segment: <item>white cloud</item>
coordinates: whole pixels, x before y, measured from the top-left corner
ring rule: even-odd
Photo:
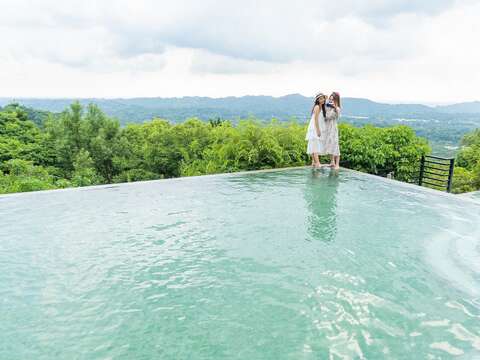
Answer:
[[[279,64],[264,61],[248,60],[221,55],[214,54],[204,50],[192,50],[191,67],[192,73],[203,74],[260,74],[278,71],[280,68]]]
[[[478,96],[471,80],[477,78],[476,64],[480,61],[480,54],[474,45],[480,7],[472,0],[430,0],[422,1],[396,0],[385,1],[323,0],[273,1],[179,0],[173,1],[93,0],[0,0],[0,40],[2,44],[0,81],[2,85],[0,96],[152,96],[272,94],[279,95],[291,92],[312,93],[325,86],[342,90],[343,94],[382,99],[440,101],[473,99]],[[453,93],[449,89],[461,90],[463,94]]]

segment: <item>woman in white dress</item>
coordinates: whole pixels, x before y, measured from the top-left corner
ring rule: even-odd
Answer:
[[[341,107],[340,102],[340,96],[338,92],[333,92],[330,96],[328,102],[326,106],[325,127],[322,133],[321,142],[323,147],[324,153],[330,155],[331,159],[330,166],[336,169],[339,169],[340,156],[339,141],[338,128],[337,123],[340,116]]]
[[[305,138],[308,142],[307,147],[307,152],[312,158],[312,166],[315,168],[319,168],[322,166],[319,159],[319,154],[323,154],[324,152],[321,139],[323,125],[325,124],[326,110],[325,102],[327,97],[322,93],[316,95],[311,113],[311,117]]]

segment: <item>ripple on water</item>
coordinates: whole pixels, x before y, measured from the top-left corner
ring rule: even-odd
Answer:
[[[480,298],[480,224],[475,217],[468,222],[468,226],[464,225],[465,217],[462,222],[456,221],[452,221],[452,210],[446,210],[444,216],[446,223],[438,229],[438,233],[430,240],[426,242],[426,258],[438,274],[444,278],[457,288],[475,298]]]
[[[124,185],[111,189],[36,194],[0,199],[0,334],[0,359],[97,358],[223,359],[227,358],[256,359],[357,359],[402,358],[406,354],[435,359],[457,356],[469,359],[480,353],[480,298],[474,290],[479,286],[478,237],[480,226],[474,227],[476,208],[464,209],[453,200],[409,187],[404,187],[343,171],[333,177],[325,170],[313,176],[311,171],[289,171]]]

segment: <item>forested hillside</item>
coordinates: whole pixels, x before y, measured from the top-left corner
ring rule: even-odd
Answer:
[[[141,124],[132,124],[122,127],[118,121],[107,116],[95,104],[85,107],[75,102],[66,111],[54,116],[49,116],[40,127],[34,123],[25,109],[13,104],[0,112],[0,193],[5,193],[165,178],[304,165],[310,161],[305,153],[305,125],[294,122],[271,121],[267,123],[252,119],[239,121],[236,125],[226,121],[215,121],[207,122],[192,118],[176,125],[166,120],[157,119]],[[431,150],[426,141],[416,136],[411,128],[404,126],[377,128],[370,125],[359,128],[344,123],[340,127],[341,138],[342,166],[384,176],[393,171],[397,179],[408,181],[413,180],[418,169],[418,158]]]
[[[300,123],[306,122],[311,106],[311,99],[297,94],[280,97],[260,96],[226,97],[217,99],[204,97],[163,98],[99,99],[81,99],[80,103],[84,106],[95,104],[110,117],[117,118],[122,126],[131,123],[140,123],[156,118],[161,118],[178,124],[188,118],[194,117],[206,121],[213,119],[229,120],[235,125],[240,119],[253,118],[268,123],[273,118],[287,122],[293,119]],[[416,104],[384,104],[364,99],[347,97],[342,100],[342,122],[358,126],[369,124],[380,127],[387,127],[405,124],[413,128],[418,136],[428,138],[436,155],[454,156],[462,136],[480,126],[480,109],[477,102],[434,107]],[[16,100],[28,109],[37,109],[59,113],[68,108],[73,101],[72,99],[20,99]],[[12,99],[0,98],[0,105],[6,106]],[[37,124],[44,115],[30,117]]]
[[[436,107],[437,110],[441,112],[448,113],[456,114],[460,113],[467,114],[480,114],[480,101],[474,101],[472,102],[468,102],[449,105],[439,106]]]
[[[164,118],[174,122],[182,121],[190,115],[205,120],[218,117],[226,119],[244,118],[250,116],[265,120],[269,120],[273,117],[283,120],[288,120],[294,116],[300,121],[305,119],[311,107],[312,99],[298,94],[293,94],[280,97],[262,96],[253,96],[214,98],[203,97],[104,99],[96,98],[78,99],[82,105],[94,104],[99,106],[107,115],[118,118],[122,123],[141,122],[157,117]],[[441,120],[450,118],[454,115],[461,118],[469,118],[473,115],[480,115],[480,102],[475,102],[433,107],[419,104],[390,104],[375,102],[367,99],[346,97],[342,99],[343,115],[367,117],[373,119],[417,118],[424,119],[436,119]],[[77,99],[19,99],[0,98],[0,107],[16,101],[25,106],[45,111],[60,112],[64,110]]]

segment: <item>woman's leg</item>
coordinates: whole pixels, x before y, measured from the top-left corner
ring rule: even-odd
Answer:
[[[335,167],[336,162],[335,161],[335,156],[333,155],[330,156],[331,158],[330,166],[332,167]]]
[[[335,158],[335,168],[338,169],[340,168],[340,164],[339,166],[340,160],[340,155],[336,155]]]
[[[321,165],[319,159],[318,153],[313,153],[314,162],[314,166],[316,167],[320,167]]]

